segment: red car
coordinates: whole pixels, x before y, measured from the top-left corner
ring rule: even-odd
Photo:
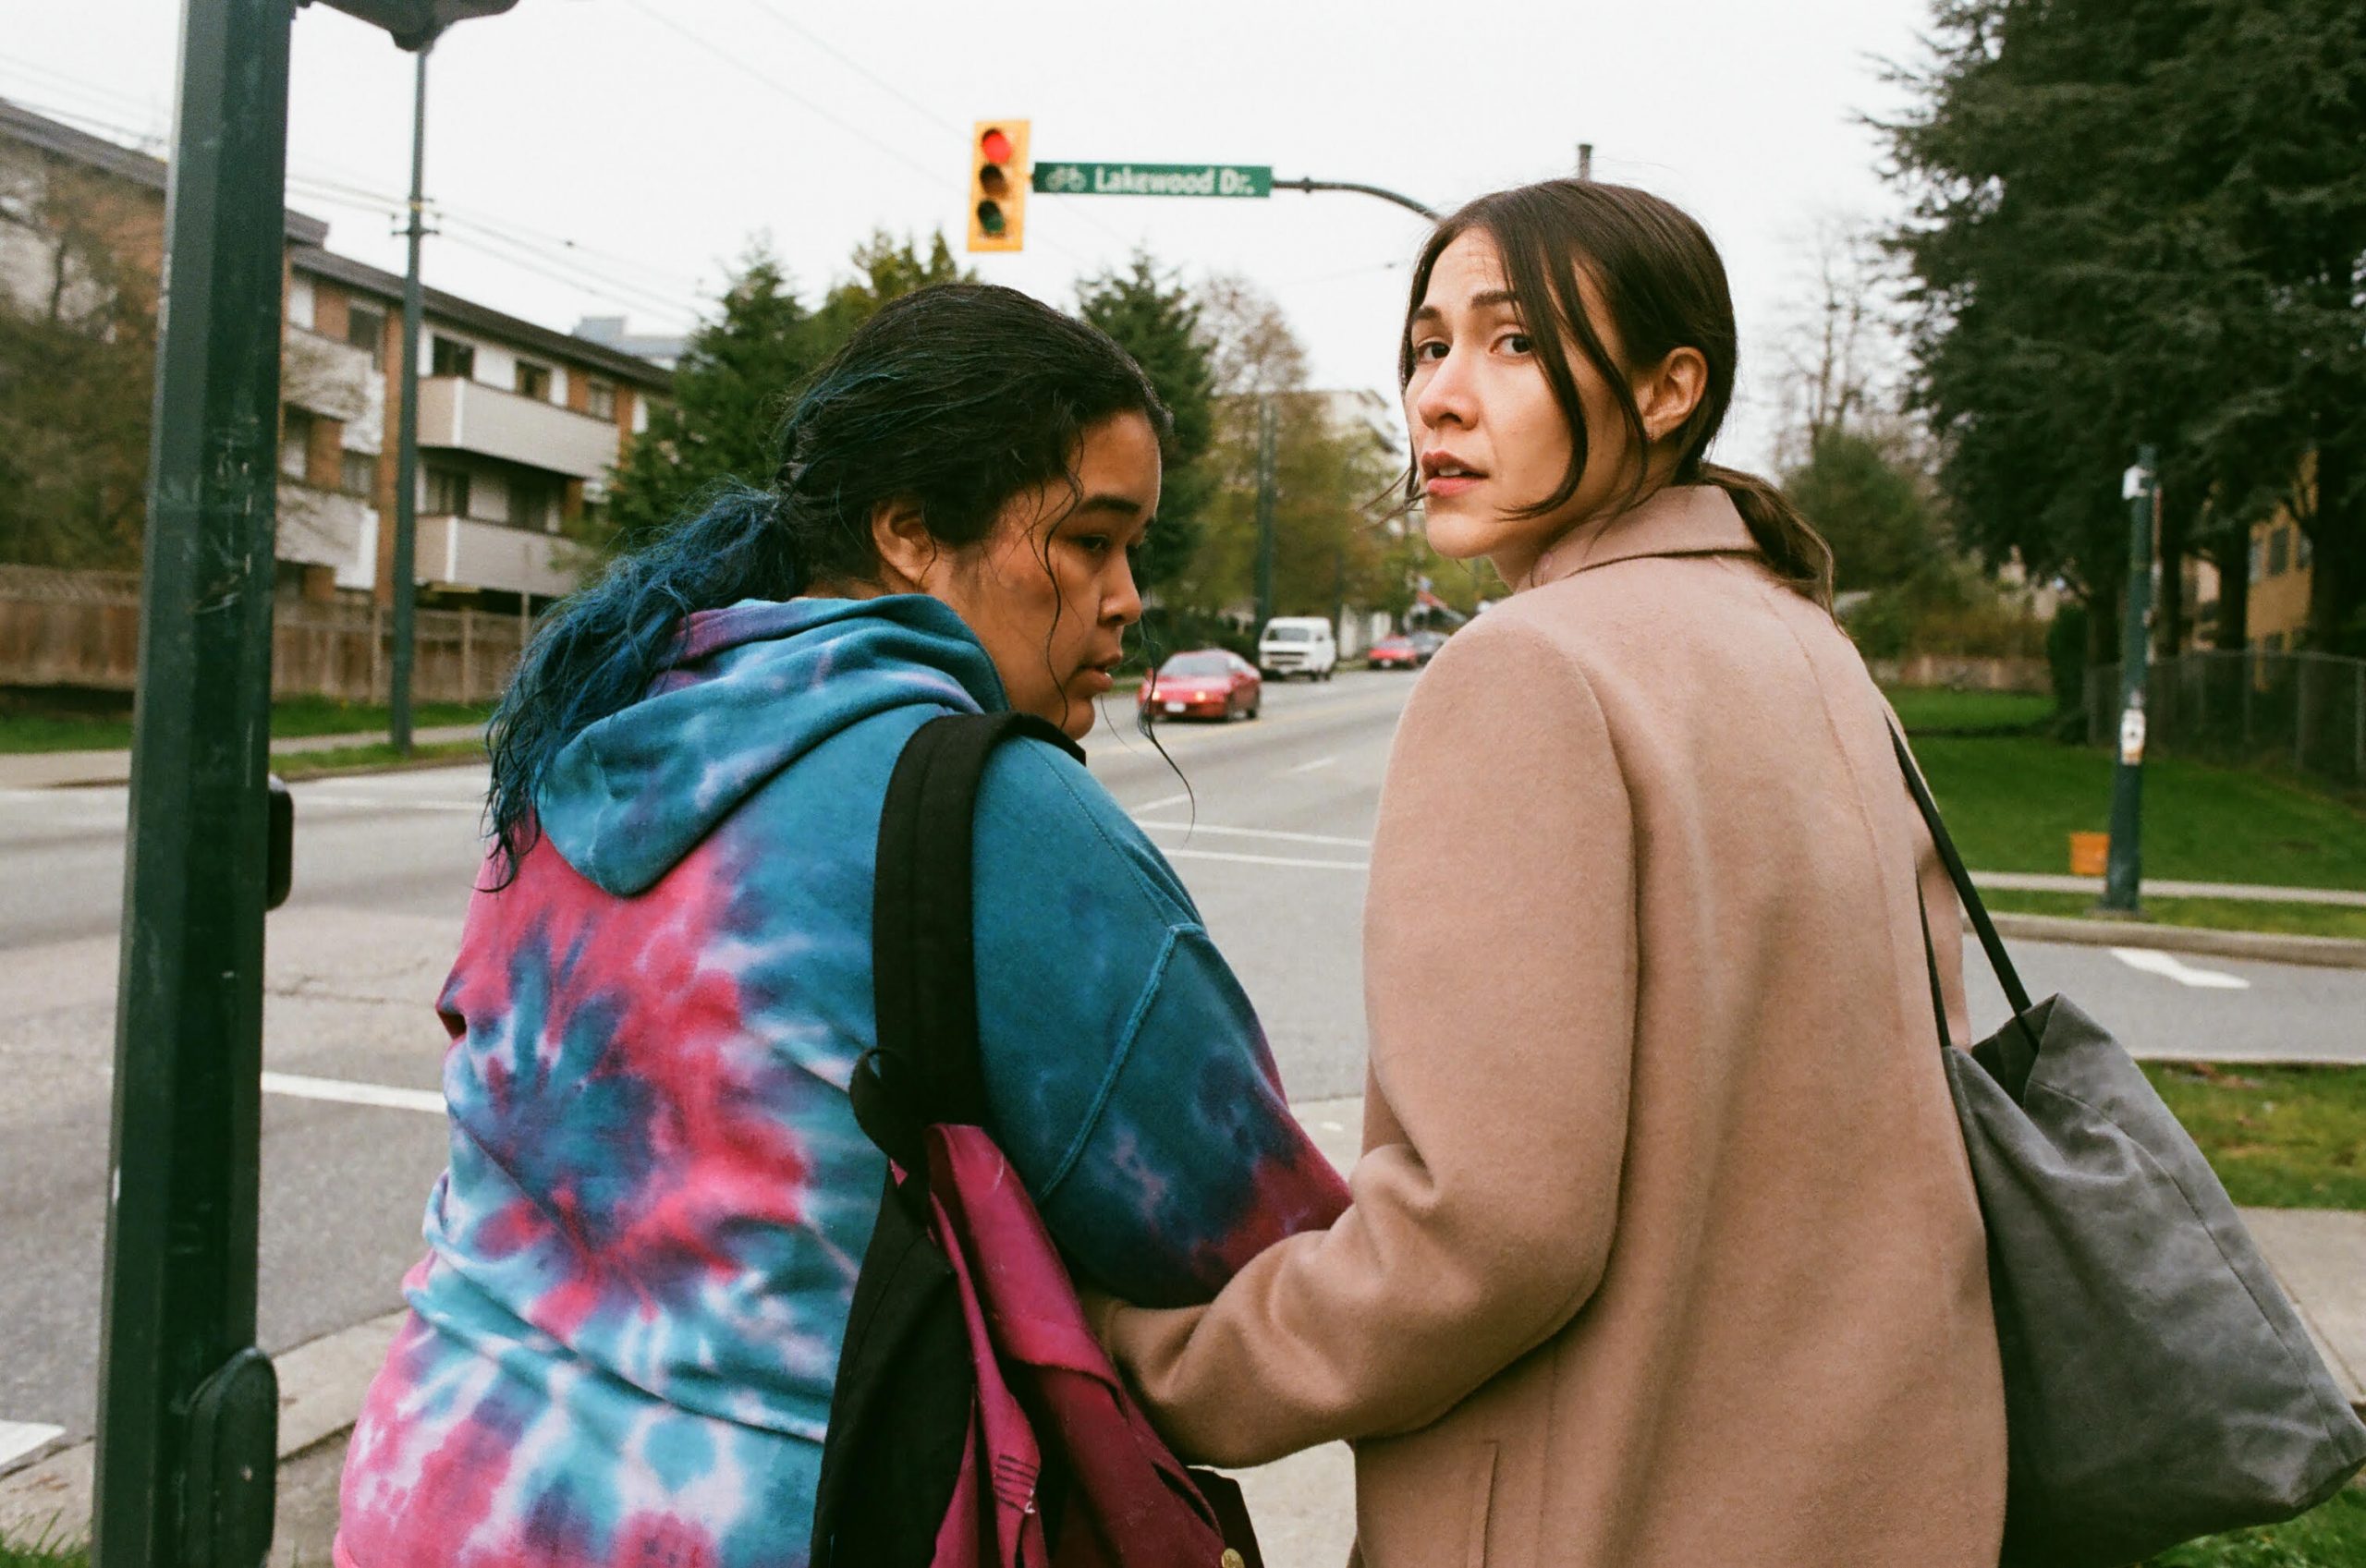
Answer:
[[[1226,650],[1210,649],[1173,654],[1140,688],[1138,703],[1144,713],[1165,717],[1199,717],[1227,721],[1238,716],[1255,720],[1262,709],[1262,677],[1252,665]]]
[[[1367,652],[1367,666],[1372,670],[1394,669],[1418,669],[1424,661],[1421,653],[1408,637],[1393,636],[1376,641]]]

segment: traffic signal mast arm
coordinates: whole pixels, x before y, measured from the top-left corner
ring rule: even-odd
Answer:
[[[1319,191],[1343,191],[1371,195],[1401,206],[1433,222],[1438,221],[1441,215],[1430,207],[1404,194],[1373,185],[1357,182],[1320,180],[1310,178],[1287,179],[1276,177],[1273,182],[1274,188],[1298,190],[1309,193]]]

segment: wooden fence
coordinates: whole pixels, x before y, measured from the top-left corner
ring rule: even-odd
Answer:
[[[0,565],[0,687],[65,687],[128,691],[136,686],[140,619],[139,578],[133,574],[74,572]],[[386,700],[392,662],[391,615],[374,604],[281,600],[274,608],[273,695],[311,695],[367,703]],[[413,697],[420,702],[485,702],[499,697],[513,670],[531,624],[522,614],[422,609],[416,617]]]

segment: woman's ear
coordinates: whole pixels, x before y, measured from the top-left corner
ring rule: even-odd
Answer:
[[[1700,404],[1705,391],[1708,373],[1704,356],[1696,348],[1686,346],[1674,349],[1647,376],[1638,390],[1638,406],[1649,442],[1654,444],[1684,424]]]
[[[940,556],[940,547],[928,529],[923,509],[914,497],[895,497],[875,504],[870,518],[874,548],[881,563],[884,585],[892,591],[925,591],[924,579]]]

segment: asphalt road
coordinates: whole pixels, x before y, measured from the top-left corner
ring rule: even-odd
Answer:
[[[445,1156],[435,1092],[445,1036],[433,1012],[476,864],[482,768],[457,768],[299,784],[295,893],[269,926],[260,1338],[274,1352],[388,1310],[418,1250],[421,1206]],[[50,1428],[87,1434],[93,1409],[125,795],[120,788],[0,795],[0,1459]],[[1322,1100],[1361,1092],[1363,1044],[1358,937],[1365,861],[1384,758],[1411,677],[1352,673],[1324,685],[1275,686],[1255,723],[1161,728],[1166,759],[1129,731],[1130,703],[1087,742],[1094,772],[1172,857],[1260,1010],[1294,1099]],[[2214,961],[2130,962],[2102,949],[2027,945],[2016,948],[2032,991],[2070,993],[2142,1055],[2365,1057],[2366,973]],[[2003,1022],[2003,1003],[1976,978],[1975,1013],[1983,1031]]]

